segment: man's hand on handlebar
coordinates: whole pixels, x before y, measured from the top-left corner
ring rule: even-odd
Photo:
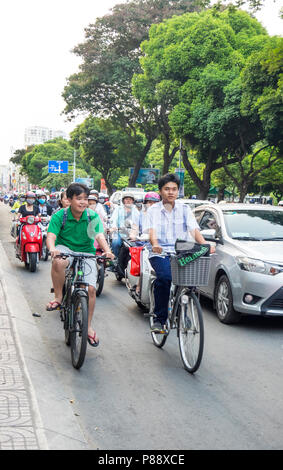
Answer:
[[[106,259],[114,260],[115,259],[115,255],[111,252],[104,252],[103,251],[102,256],[105,256]]]
[[[50,251],[51,258],[54,259],[58,256],[59,258],[61,254],[60,250],[57,250],[56,247],[54,248],[52,248],[48,251]]]
[[[157,245],[153,245],[152,250],[153,253],[157,253],[159,254],[163,253],[163,250],[161,246]]]

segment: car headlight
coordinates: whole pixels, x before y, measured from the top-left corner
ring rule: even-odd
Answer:
[[[280,266],[271,264],[272,263],[267,263],[260,260],[246,257],[242,257],[241,256],[237,257],[237,262],[239,266],[242,270],[259,273],[273,276],[282,272],[282,268]]]

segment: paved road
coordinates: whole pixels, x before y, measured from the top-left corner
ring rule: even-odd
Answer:
[[[41,262],[38,272],[29,274],[14,256],[13,242],[9,234],[10,217],[7,207],[0,204],[0,238],[14,273],[32,313],[37,312],[42,316],[32,319],[31,337],[25,321],[23,332],[23,347],[35,391],[48,444],[50,449],[266,449],[283,449],[283,380],[282,376],[283,356],[283,319],[246,318],[239,326],[225,326],[219,322],[208,301],[203,304],[205,312],[205,346],[203,362],[198,372],[193,377],[183,369],[175,333],[171,334],[163,350],[158,350],[152,343],[147,321],[132,299],[128,296],[125,286],[117,282],[112,273],[108,276],[102,296],[97,300],[95,318],[96,328],[100,338],[100,346],[96,349],[88,347],[86,360],[82,369],[77,371],[72,368],[69,349],[65,346],[63,329],[57,312],[45,312],[45,304],[50,298],[50,262]]]

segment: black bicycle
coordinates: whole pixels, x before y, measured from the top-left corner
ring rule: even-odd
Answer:
[[[66,259],[71,256],[74,259],[71,265],[66,268],[65,281],[63,288],[63,297],[60,310],[60,315],[65,331],[65,343],[71,347],[71,354],[72,364],[74,368],[79,369],[83,365],[86,353],[88,334],[88,284],[84,281],[87,264],[90,270],[91,268],[86,261],[89,259],[105,259],[105,256],[96,256],[91,254],[73,253],[62,253],[56,257]]]
[[[163,331],[157,332],[151,332],[153,343],[159,348],[163,348],[171,329],[176,329],[179,342],[180,355],[185,369],[191,373],[196,372],[200,365],[202,359],[204,346],[204,327],[202,309],[197,295],[195,286],[200,285],[207,285],[210,262],[210,257],[201,257],[186,266],[180,267],[177,263],[177,257],[170,255],[172,278],[168,308],[168,320]],[[155,305],[154,296],[154,286],[155,278],[152,277],[150,293],[150,311],[149,316],[150,326],[152,330],[155,317],[154,310]]]

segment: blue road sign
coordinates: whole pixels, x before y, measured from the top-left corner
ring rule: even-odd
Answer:
[[[48,173],[67,174],[68,172],[68,161],[48,161]]]

